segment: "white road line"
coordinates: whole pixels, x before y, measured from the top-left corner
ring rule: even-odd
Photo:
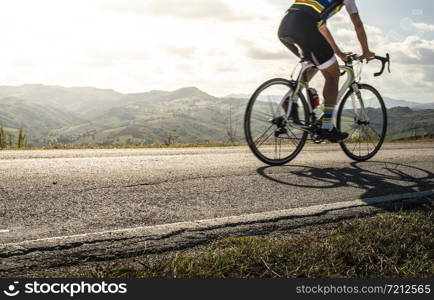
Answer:
[[[11,232],[8,230],[0,230],[0,234],[7,233]]]
[[[234,224],[232,225],[259,222],[294,216],[311,216],[331,210],[337,210],[381,204],[403,200],[420,198],[434,195],[434,189],[427,191],[403,194],[393,195],[342,202],[320,205],[275,211],[219,218],[177,223],[121,229],[74,235],[38,239],[6,244],[0,244],[0,247],[8,247],[21,246],[44,242],[65,242],[71,240],[77,240],[82,239],[91,240],[109,235],[119,234],[140,233],[138,236],[156,235],[165,234],[176,231],[193,229],[197,230],[203,228],[203,229],[225,225]]]

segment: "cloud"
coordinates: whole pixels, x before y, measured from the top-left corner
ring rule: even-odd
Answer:
[[[257,60],[279,60],[286,59],[286,60],[290,57],[290,53],[288,49],[288,51],[279,51],[275,52],[266,50],[266,49],[255,48],[252,48],[248,49],[247,54],[250,58]]]
[[[434,80],[434,67],[432,66],[428,66],[430,67],[426,67],[423,71],[424,75],[424,79],[427,81],[429,82],[427,82],[430,86]],[[434,100],[433,98],[432,100]]]
[[[184,47],[172,46],[168,46],[167,45],[166,50],[169,55],[173,55],[185,58],[193,58],[196,51],[196,48],[192,47]]]
[[[0,31],[3,43],[0,52],[2,72],[0,78],[4,84],[19,84],[31,82],[71,86],[86,85],[114,89],[124,92],[137,92],[154,89],[170,90],[183,86],[198,85],[212,94],[221,95],[252,92],[261,83],[273,77],[288,77],[298,60],[277,38],[277,29],[289,2],[282,0],[256,0],[241,1],[227,0],[107,0],[21,0],[17,1],[3,1],[0,5]],[[384,32],[378,27],[365,24],[372,50],[383,56],[388,51],[392,57],[392,74],[377,79],[371,76],[380,67],[378,62],[365,65],[363,80],[379,88],[386,96],[411,100],[432,99],[434,90],[431,86],[433,77],[433,57],[432,22],[422,23],[410,23],[406,22],[410,29],[396,38],[388,31]],[[346,14],[342,13],[329,20],[329,25],[339,45],[346,51],[361,52],[354,28]]]
[[[159,17],[183,19],[192,21],[197,20],[215,20],[232,22],[233,21],[244,21],[253,20],[255,16],[253,16],[236,11],[224,0],[149,0],[145,1],[141,0],[130,0],[125,2],[113,1],[102,5],[102,8],[108,11],[120,13],[124,13],[144,15],[155,17]]]
[[[243,50],[246,55],[250,58],[256,60],[288,60],[293,54],[285,47],[281,43],[276,37],[273,47],[267,47],[271,43],[258,43],[250,41],[246,39],[240,38],[236,38],[235,41]],[[282,47],[277,48],[276,45],[280,46]]]
[[[434,31],[434,25],[430,24],[422,23],[413,23],[413,27],[418,30],[427,31]]]
[[[393,52],[397,61],[402,64],[413,64],[430,66],[434,65],[434,40],[425,40],[417,36],[411,36],[406,38],[404,42],[398,43],[392,43],[388,46],[393,49]]]
[[[219,73],[228,73],[239,72],[239,70],[231,65],[225,64],[220,64],[216,66],[215,67],[215,71]]]

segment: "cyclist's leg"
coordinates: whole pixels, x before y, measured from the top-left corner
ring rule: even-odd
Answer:
[[[322,129],[330,131],[334,129],[333,117],[336,110],[337,99],[338,95],[339,85],[339,80],[340,76],[338,63],[334,62],[330,67],[321,70],[322,73],[325,79],[325,83],[323,93],[325,101],[324,112],[322,123]]]
[[[278,36],[282,43],[292,52],[297,56],[301,58],[302,57],[312,61],[314,60],[312,56],[313,50],[317,49],[321,50],[325,47],[319,47],[315,41],[319,39],[324,39],[318,30],[316,22],[317,21],[304,13],[289,10],[283,19],[279,28]],[[312,80],[319,70],[318,68],[312,68],[307,71],[306,75],[308,81]],[[330,51],[326,51],[325,56]],[[332,49],[331,51],[332,55],[334,54]],[[328,46],[327,41],[325,46]],[[324,55],[320,55],[321,58]]]
[[[307,48],[308,43],[307,41],[311,35],[309,31],[315,28],[315,20],[309,17],[296,11],[288,11],[281,23],[278,34],[280,41],[292,52],[299,58],[304,58],[311,60],[309,48]],[[290,117],[294,122],[296,124],[302,125],[299,119],[298,112],[298,104],[296,100],[293,104]],[[307,80],[310,81],[316,74],[318,70],[316,68],[312,68],[307,71]],[[287,112],[289,108],[289,99],[288,102],[284,102],[283,109]]]
[[[325,105],[336,105],[337,101],[339,86],[340,73],[339,68],[337,61],[335,61],[332,65],[325,69],[322,69],[321,71],[325,79],[325,83],[324,87],[323,94],[325,101]]]
[[[314,77],[315,77],[319,70],[318,68],[312,68],[307,71],[307,77],[309,83]]]
[[[322,124],[321,137],[329,140],[335,142],[343,140],[348,137],[348,134],[342,133],[335,128],[333,120],[337,102],[339,87],[340,72],[338,63],[335,55],[331,47],[324,37],[318,31],[315,35],[315,39],[309,46],[312,51],[311,55],[314,62],[325,78],[325,83],[323,93],[325,104],[324,115],[322,119]]]

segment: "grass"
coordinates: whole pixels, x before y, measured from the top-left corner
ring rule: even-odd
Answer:
[[[387,143],[430,143],[434,142],[434,139],[430,138],[421,139],[423,138],[419,139],[410,139],[392,140],[386,140]]]
[[[15,148],[5,148],[0,150],[38,150],[76,150],[99,149],[151,149],[190,148],[195,148],[218,147],[231,147],[246,146],[246,143],[237,142],[235,143],[211,142],[209,143],[201,143],[193,144],[193,143],[165,145],[166,144],[156,144],[134,145],[124,145],[102,146],[95,146],[85,145],[81,146],[71,145],[51,145],[39,147]]]
[[[71,145],[51,145],[39,147],[13,148],[0,148],[0,151],[13,150],[13,151],[20,150],[77,150],[100,149],[164,149],[191,148],[195,148],[218,147],[242,147],[248,145],[244,142],[227,143],[223,142],[210,142],[208,143],[200,143],[174,144],[170,145],[160,144],[131,145],[124,145],[102,146],[93,146],[85,145],[81,146]],[[401,144],[416,143],[425,143],[434,142],[434,139],[398,140],[387,140],[386,138],[386,143],[391,143],[396,144],[403,143]]]
[[[434,246],[433,233],[434,223],[433,202],[421,208],[411,211],[389,212],[363,219],[358,219],[326,229],[306,232],[294,235],[277,238],[263,237],[232,237],[215,242],[200,251],[179,253],[162,256],[142,258],[131,265],[118,265],[96,270],[76,272],[72,274],[62,274],[63,277],[72,277],[149,278],[294,278],[298,277],[309,278],[417,278],[434,276]]]

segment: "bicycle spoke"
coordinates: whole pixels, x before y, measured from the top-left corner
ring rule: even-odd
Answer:
[[[270,120],[274,118],[273,115],[265,112],[260,111],[256,111],[254,114],[264,118],[265,119],[266,119]]]
[[[282,140],[280,138],[276,137],[276,159],[280,160],[281,158],[282,143],[281,142]]]
[[[368,126],[378,137],[379,138],[381,139],[381,135],[379,134],[378,133],[374,128],[368,125]]]
[[[341,144],[342,150],[351,158],[357,161],[365,161],[373,157],[379,151],[384,140],[384,133],[387,126],[387,112],[385,108],[383,100],[377,91],[369,85],[361,84],[359,88],[360,92],[360,96],[355,101],[349,97],[345,98],[342,103],[342,107],[339,112],[338,120],[341,130],[345,130],[349,133],[350,137]],[[355,123],[359,126],[353,127],[349,121],[351,116],[356,116]]]
[[[269,98],[268,102],[273,118],[276,118],[276,113],[274,109],[273,105],[270,99]]]
[[[275,135],[274,140],[274,145],[275,151],[274,158],[277,159],[278,159],[277,156],[277,147],[278,149],[277,144],[277,138]]]
[[[367,138],[368,136],[370,143],[374,146],[374,150],[377,146],[375,143],[374,145],[374,142],[370,133],[368,132],[370,131],[366,131],[367,133]]]
[[[352,151],[353,153],[355,151],[357,147],[357,143],[355,143],[355,145]]]
[[[366,139],[366,143],[368,154],[370,153],[370,148],[368,139]],[[367,135],[367,132],[366,133]],[[368,138],[368,135],[367,136]]]
[[[281,159],[282,149],[282,141],[283,140],[279,139],[279,157],[277,158]]]
[[[274,125],[270,125],[270,126],[267,130],[263,132],[261,136],[256,139],[255,144],[256,144],[262,140],[264,136],[266,136],[268,132],[272,129]]]
[[[292,124],[293,120],[287,120],[285,108],[281,106],[282,99],[287,99],[292,102],[292,96],[288,96],[291,89],[291,84],[288,80],[280,79],[275,79],[263,84],[255,93],[250,101],[246,112],[245,119],[246,138],[251,149],[256,156],[262,161],[271,165],[281,165],[295,158],[301,150],[305,143],[308,133],[298,129],[291,130],[287,129],[285,133],[283,125],[287,125]],[[309,121],[309,108],[302,93],[297,96],[298,102],[297,112],[301,120],[308,126]],[[281,136],[275,134],[279,132]],[[297,134],[301,131],[303,134]]]
[[[354,134],[357,129],[356,127],[354,130],[349,133],[349,137],[351,138],[353,134]]]
[[[279,139],[291,141],[295,140],[299,141],[301,139],[299,138],[293,138],[289,137],[289,134],[288,137],[279,137]]]
[[[361,142],[358,143],[359,147],[359,157],[363,157],[361,155]],[[360,139],[359,140],[360,142]]]
[[[289,134],[287,132],[288,140],[296,147],[298,147],[299,143],[297,143],[293,140],[300,140],[296,138],[294,139],[290,138]]]
[[[262,138],[265,137],[270,130],[275,126],[273,125],[271,125],[265,133],[264,131],[264,133],[261,137],[257,139],[255,143],[256,147],[258,147],[258,148],[262,146],[265,142],[266,141],[270,138],[273,133],[274,135],[274,131],[270,131],[272,132],[264,139]]]
[[[298,143],[294,143],[293,140],[294,139],[291,139],[288,133],[288,131],[294,136],[295,140],[299,140],[299,138],[297,138],[297,137],[288,127],[287,129],[287,133],[286,133],[288,137],[295,146],[296,148],[298,145]]]
[[[253,119],[251,120],[256,120],[256,121],[269,124],[271,119],[273,118],[270,118],[266,119],[261,116],[255,116],[251,118]]]

